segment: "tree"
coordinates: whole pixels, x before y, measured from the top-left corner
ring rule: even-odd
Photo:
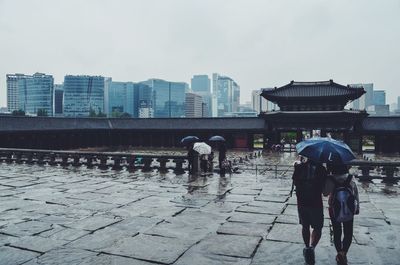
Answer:
[[[37,112],[37,116],[48,116],[48,113],[46,109],[38,109]]]
[[[96,112],[94,109],[90,108],[89,115],[89,117],[97,117]]]
[[[126,112],[125,112],[121,114],[120,117],[121,118],[131,118],[131,114],[130,114]]]
[[[20,109],[18,110],[16,110],[12,111],[12,116],[25,116],[26,115],[24,110]]]
[[[106,117],[106,114],[102,112],[100,108],[98,108],[98,112],[97,117]]]

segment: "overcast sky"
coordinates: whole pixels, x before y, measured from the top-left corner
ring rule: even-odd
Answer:
[[[190,83],[190,78],[195,74],[211,74],[215,72],[232,77],[241,87],[241,102],[250,101],[250,91],[264,87],[283,86],[292,80],[308,81],[333,79],[340,84],[373,82],[375,89],[387,90],[387,103],[395,102],[400,93],[400,0],[303,0],[156,0],[0,0],[0,106],[6,106],[6,73],[30,73],[39,72],[53,74],[56,83],[62,83],[65,74],[81,74],[111,76],[115,81],[141,81],[152,77],[175,81],[184,81]]]

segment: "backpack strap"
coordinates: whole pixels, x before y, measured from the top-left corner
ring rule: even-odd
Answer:
[[[345,182],[344,181],[345,186],[350,186],[350,184],[353,178],[353,175],[349,174]]]

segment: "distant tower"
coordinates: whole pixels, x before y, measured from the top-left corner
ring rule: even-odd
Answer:
[[[185,107],[185,111],[186,117],[192,117],[190,118],[198,117],[202,117],[203,113],[203,103],[202,98],[201,96],[194,93],[186,93]]]
[[[204,114],[208,113],[207,114],[207,116],[211,116],[212,114],[212,100],[211,85],[211,81],[208,76],[209,75],[194,75],[191,80],[191,88],[193,92],[201,96],[203,101],[203,107],[205,107]]]

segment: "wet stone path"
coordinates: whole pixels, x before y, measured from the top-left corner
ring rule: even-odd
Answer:
[[[298,223],[295,197],[289,197],[291,172],[279,177],[269,171],[259,174],[249,171],[222,177],[216,174],[206,177],[190,177],[186,174],[176,176],[171,172],[162,175],[156,172],[136,173],[108,171],[40,166],[13,165],[2,163],[0,167],[0,265],[24,264],[28,265],[49,264],[125,264],[141,265],[162,264],[187,265],[224,264],[246,265],[277,264],[303,264],[302,251],[301,228]],[[377,183],[359,184],[361,200],[361,214],[356,217],[353,242],[349,254],[349,264],[400,264],[400,199],[398,186],[389,186]],[[335,253],[330,233],[329,220],[325,218],[325,226],[320,244],[316,250],[317,264],[334,264]],[[263,157],[252,162],[264,163]],[[282,159],[267,157],[267,161]],[[287,158],[287,165],[293,161]]]

